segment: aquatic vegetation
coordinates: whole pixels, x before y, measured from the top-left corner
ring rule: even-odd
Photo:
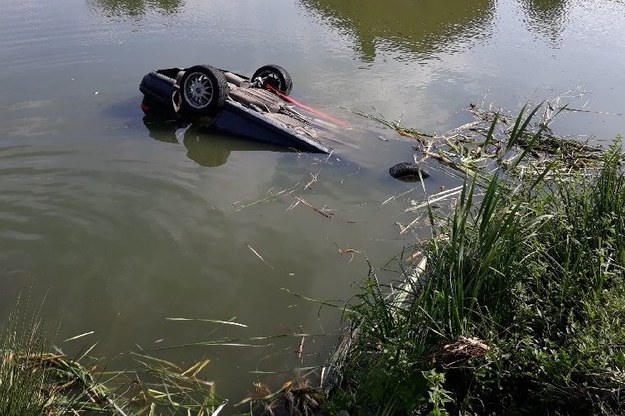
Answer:
[[[453,139],[442,138],[428,149],[464,175],[463,184],[444,198],[452,201],[451,215],[440,213],[427,202],[410,209],[425,212],[432,229],[432,238],[412,248],[421,261],[418,266],[405,265],[404,282],[383,283],[372,269],[346,314],[351,330],[347,347],[332,361],[340,370],[330,389],[330,411],[348,410],[352,414],[568,414],[622,414],[625,404],[621,391],[625,386],[625,332],[621,329],[625,310],[624,272],[625,262],[625,177],[621,165],[623,154],[618,139],[608,151],[554,137],[544,119],[535,126],[532,121],[541,107],[534,108],[527,116],[524,111],[502,129],[503,117],[495,112],[483,117],[491,123],[485,130],[471,126],[471,140],[463,133]]]
[[[286,414],[300,416],[316,415],[322,410],[326,397],[320,388],[311,386],[306,379],[297,379],[288,381],[276,392],[271,392],[268,387],[260,383],[255,383],[247,398],[246,398],[234,406],[240,406],[248,404],[250,408],[249,414],[260,414],[272,416]]]
[[[200,416],[217,415],[226,403],[217,397],[214,384],[201,376],[201,372],[208,364],[209,360],[202,360],[187,368],[182,368],[170,362],[141,351],[132,354],[139,367],[122,371],[105,371],[103,363],[88,356],[95,346],[90,347],[79,357],[71,358],[60,352],[48,352],[51,348],[40,327],[40,320],[36,314],[30,319],[20,318],[16,312],[4,329],[0,341],[0,413],[4,416],[51,416],[71,414],[77,416],[97,413],[114,416],[182,414]]]
[[[45,368],[31,365],[31,363],[43,357],[44,345],[38,336],[37,329],[39,322],[35,320],[31,321],[26,319],[18,320],[14,313],[3,327],[0,339],[0,414],[8,416],[39,416],[45,413],[52,405],[49,401],[44,388],[49,377]]]

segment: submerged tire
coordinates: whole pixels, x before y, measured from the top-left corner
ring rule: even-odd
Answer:
[[[223,106],[228,95],[228,88],[227,81],[222,71],[211,66],[194,66],[185,70],[179,81],[180,95],[180,110],[186,114],[191,115],[210,115]]]
[[[256,70],[252,77],[252,82],[253,82],[260,78],[260,84],[262,88],[267,88],[267,86],[271,86],[283,94],[288,96],[292,90],[293,86],[292,79],[289,73],[283,68],[277,65],[270,64],[263,66]]]
[[[429,177],[429,174],[425,170],[421,169],[417,163],[411,162],[401,162],[389,168],[389,173],[392,177],[402,181],[409,182],[416,182]]]

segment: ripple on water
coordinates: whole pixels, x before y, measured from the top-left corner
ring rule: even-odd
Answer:
[[[18,1],[8,0],[8,4],[3,4],[0,16],[0,54],[3,58],[0,62],[0,67],[3,71],[28,72],[35,70],[55,68],[102,61],[92,46],[114,42],[132,29],[99,24],[84,6],[68,3],[63,5],[63,1],[55,2],[53,6],[44,4],[35,0]]]
[[[9,144],[0,148],[0,175],[3,179],[0,185],[0,247],[20,247],[20,242],[38,240],[43,244],[28,247],[29,251],[45,250],[47,246],[68,246],[64,241],[71,241],[76,245],[81,241],[97,241],[101,244],[114,244],[128,233],[132,235],[143,235],[156,240],[165,240],[185,246],[186,232],[202,226],[206,214],[211,208],[203,195],[198,193],[192,177],[178,176],[174,178],[165,171],[154,172],[138,159],[120,162],[104,156],[97,162],[88,150],[77,145],[70,149],[65,149],[52,143],[39,140],[28,144]],[[78,252],[81,246],[73,246]]]

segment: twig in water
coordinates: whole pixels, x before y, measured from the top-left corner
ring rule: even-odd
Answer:
[[[291,210],[297,206],[300,202],[299,198],[298,200],[297,198],[285,211],[286,212],[290,211]]]
[[[450,199],[461,193],[462,189],[462,186],[458,186],[450,189],[444,190],[436,194],[428,196],[425,201],[422,202],[417,205],[411,207],[404,210],[404,212],[414,212],[424,208],[432,204],[448,199]]]
[[[268,265],[271,269],[274,269],[274,267],[270,264],[254,249],[249,243],[245,243],[245,244],[252,252],[255,255],[263,262]]]
[[[607,115],[616,116],[623,116],[623,113],[615,112],[609,112],[594,110],[579,109],[566,107],[567,108],[563,108],[563,110],[571,112],[579,112],[590,113]]]
[[[385,205],[395,199],[406,195],[407,194],[412,192],[417,188],[412,188],[402,193],[394,195],[388,198],[380,204],[378,205],[378,209],[382,208]]]
[[[410,229],[417,223],[422,219],[422,216],[418,216],[413,220],[408,224],[409,225],[404,226],[398,222],[396,223],[400,228],[400,233],[398,234],[402,235],[404,234]]]
[[[234,202],[233,205],[236,209],[237,212],[245,208],[247,208],[260,203],[268,201],[284,194],[290,194],[294,192],[300,186],[301,182],[299,182],[289,188],[284,189],[280,191],[273,193],[273,188],[269,190],[267,196],[258,200],[248,203],[243,202],[239,201]]]
[[[305,190],[309,189],[312,184],[316,182],[320,171],[316,173],[310,173],[311,177],[311,180],[304,186],[304,190]]]
[[[300,344],[298,348],[297,353],[298,358],[302,360],[303,363],[303,353],[304,345],[306,337],[304,336],[303,335]]]
[[[327,218],[331,218],[335,215],[333,211],[331,210],[326,209],[325,206],[320,209],[313,206],[305,200],[299,196],[294,197],[305,205]]]
[[[351,263],[354,258],[354,254],[361,254],[361,252],[349,247],[344,249],[342,249],[336,245],[338,250],[341,255],[348,254],[351,256],[349,262],[348,260],[348,264]]]
[[[95,333],[95,331],[89,331],[84,333],[62,340],[64,341],[62,342],[67,342],[71,341],[76,340],[85,336],[91,335]]]

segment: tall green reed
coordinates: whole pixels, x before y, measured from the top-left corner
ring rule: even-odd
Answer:
[[[373,271],[355,300],[351,316],[358,327],[357,341],[344,369],[353,407],[360,409],[391,409],[394,414],[427,413],[429,392],[424,372],[435,369],[448,375],[446,385],[454,402],[446,403],[447,409],[494,412],[548,409],[562,413],[578,408],[601,413],[603,409],[625,409],[619,393],[625,382],[625,333],[619,329],[621,320],[625,321],[625,291],[623,287],[625,259],[625,178],[620,164],[623,157],[619,140],[605,154],[598,175],[559,170],[556,159],[532,176],[518,177],[513,173],[531,154],[531,146],[540,144],[545,127],[529,128],[538,107],[525,116],[525,107],[511,128],[509,144],[503,147],[501,157],[509,161],[489,177],[480,171],[468,174],[450,217],[438,219],[432,207],[427,209],[434,237],[418,247],[427,258],[427,269],[410,288],[410,304],[400,307],[389,299],[390,287],[380,284]],[[481,341],[489,347],[488,352],[444,362],[439,357],[450,352],[456,343],[465,349],[467,339]],[[496,116],[483,144],[488,145],[498,120]],[[505,157],[509,152],[516,152],[511,158]]]
[[[44,353],[44,343],[40,333],[40,321],[36,315],[24,315],[16,308],[2,328],[0,335],[0,414],[4,416],[41,416],[52,404],[45,390],[48,373],[45,369],[31,364]]]

